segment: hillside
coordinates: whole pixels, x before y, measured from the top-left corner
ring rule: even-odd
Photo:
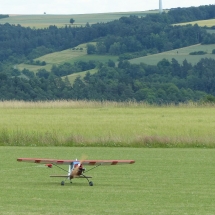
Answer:
[[[178,26],[173,24],[176,23],[215,18],[214,6],[206,6],[201,8],[171,9],[168,13],[158,14],[148,14],[144,16],[134,16],[122,17],[117,20],[78,27],[67,26],[60,28],[53,26],[44,29],[34,28],[26,28],[19,25],[12,25],[8,24],[0,25],[0,44],[1,48],[0,53],[0,98],[4,100],[11,99],[30,100],[34,101],[60,99],[125,101],[132,100],[161,104],[176,103],[192,101],[215,101],[215,89],[213,85],[215,78],[214,70],[215,64],[214,55],[211,54],[215,44],[215,34],[197,25],[186,25]],[[190,55],[191,52],[203,52],[205,55]]]
[[[10,15],[8,18],[0,19],[0,24],[4,24],[7,23],[11,24],[18,25],[18,24],[24,27],[29,27],[38,29],[39,28],[47,28],[51,25],[54,25],[58,27],[64,27],[67,25],[72,25],[70,24],[70,20],[72,17],[75,21],[75,23],[71,26],[85,26],[87,22],[88,23],[90,24],[94,24],[99,22],[104,23],[111,21],[116,20],[123,16],[127,16],[133,15],[140,16],[144,16],[147,14],[159,13],[157,12],[159,11],[156,10],[152,11],[147,11],[129,12],[109,13],[87,14],[81,14],[55,15],[44,14],[42,15]]]
[[[86,45],[88,44],[82,44],[78,46],[71,49],[63,50],[65,51],[56,52],[42,56],[38,58],[34,59],[34,61],[45,61],[46,65],[44,66],[32,65],[24,63],[18,65],[15,67],[21,71],[25,69],[32,71],[36,73],[37,72],[41,69],[45,69],[47,71],[51,71],[52,66],[55,65],[60,65],[64,63],[69,63],[73,64],[77,61],[89,61],[91,60],[104,63],[108,62],[108,60],[112,60],[116,62],[118,57],[117,56],[109,55],[88,55],[87,52]]]
[[[190,46],[183,48],[173,50],[156,54],[143,57],[137,58],[130,60],[129,61],[134,64],[144,63],[150,65],[157,65],[158,62],[165,58],[166,59],[170,61],[174,58],[181,64],[182,64],[185,59],[190,63],[193,65],[197,64],[202,58],[208,58],[215,59],[215,55],[213,53],[212,55],[212,50],[215,49],[215,44],[208,45],[204,45],[198,44],[196,45]],[[195,52],[197,51],[204,51],[208,53],[204,55],[190,55],[191,52]]]
[[[177,24],[174,25],[186,25],[190,24],[193,25],[197,24],[202,27],[206,27],[204,26],[209,27],[215,26],[215,19],[211,19],[207,20],[200,20],[189,22],[184,22]]]
[[[77,73],[72,74],[67,76],[68,78],[68,79],[72,85],[73,85],[75,81],[79,76],[81,80],[83,80],[87,73],[87,72],[91,73],[89,74],[92,75],[98,72],[98,69],[95,68],[95,69],[85,71]],[[64,79],[65,79],[65,77],[61,77]]]

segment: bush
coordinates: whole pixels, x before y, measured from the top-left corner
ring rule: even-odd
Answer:
[[[203,55],[208,53],[204,51],[197,51],[189,53],[189,55]]]

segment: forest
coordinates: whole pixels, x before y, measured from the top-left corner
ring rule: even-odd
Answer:
[[[10,16],[8,15],[6,15],[0,14],[0,19],[7,18]]]
[[[78,27],[67,26],[63,28],[57,28],[55,25],[45,29],[37,29],[25,28],[20,25],[11,25],[7,23],[0,26],[0,100],[7,100],[13,99],[22,100],[30,100],[34,101],[41,100],[67,99],[105,100],[122,101],[133,100],[159,104],[166,103],[175,103],[191,101],[204,101],[208,100],[213,101],[215,94],[215,70],[215,60],[203,58],[198,64],[193,66],[185,60],[181,66],[174,58],[171,62],[164,59],[155,66],[151,66],[143,64],[137,65],[131,64],[126,60],[139,56],[166,51],[200,43],[205,44],[215,44],[215,34],[207,33],[206,29],[196,25],[174,26],[173,23],[215,18],[215,5],[209,6],[171,9],[168,13],[156,14],[150,14],[143,17],[132,16],[128,17],[123,17],[117,20],[106,23],[100,23]],[[43,69],[35,74],[25,69],[22,72],[10,66],[17,63],[26,62],[34,63],[33,59],[48,53],[59,51],[74,47],[80,44],[90,42],[95,41],[96,45],[88,44],[87,51],[88,54],[109,54],[119,56],[119,62],[117,67],[111,60],[106,64],[91,61],[87,62],[77,62],[72,65],[68,63],[58,66],[53,66],[50,73]],[[98,73],[92,75],[88,72],[84,78],[85,79],[77,78],[73,84],[70,83],[67,75],[95,68],[98,67]],[[47,62],[36,62],[44,64]]]
[[[106,65],[99,64],[98,72],[94,74],[87,73],[83,80],[77,78],[72,86],[67,77],[64,79],[54,74],[59,68],[57,67],[51,72],[45,72],[37,74],[24,70],[23,72],[29,79],[16,76],[12,78],[6,73],[0,73],[0,96],[1,100],[8,100],[12,99],[37,101],[42,100],[71,99],[78,100],[96,100],[127,101],[131,100],[140,101],[145,101],[152,104],[164,104],[194,101],[208,102],[214,102],[215,84],[215,60],[204,58],[197,65],[193,66],[185,60],[181,66],[174,58],[171,62],[164,59],[155,66],[151,66],[144,64],[131,64],[127,61],[120,61],[117,68],[110,63]],[[11,71],[15,74],[17,71]]]

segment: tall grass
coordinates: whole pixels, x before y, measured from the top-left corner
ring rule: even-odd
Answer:
[[[192,103],[175,105],[171,104],[162,106],[151,105],[146,103],[139,103],[132,101],[125,102],[91,101],[68,101],[63,101],[30,102],[18,101],[4,101],[0,102],[0,116],[1,120],[0,129],[0,145],[7,146],[103,146],[151,147],[202,147],[215,148],[215,137],[214,133],[215,123],[215,117],[214,106],[211,104],[204,104]]]
[[[119,107],[132,108],[138,107],[139,108],[156,108],[154,107],[165,108],[171,107],[178,108],[182,107],[191,108],[195,107],[198,108],[211,107],[215,107],[215,104],[211,103],[207,103],[191,102],[175,104],[173,103],[159,105],[155,104],[150,104],[146,102],[138,102],[130,100],[128,101],[122,102],[108,101],[80,100],[62,100],[40,101],[36,101],[11,100],[7,101],[0,101],[0,109],[5,109],[9,108],[14,109],[21,109],[44,108],[55,108],[53,109],[60,108],[103,108],[107,107],[111,108],[115,107],[115,108]]]
[[[148,107],[155,106],[144,102],[140,102],[130,101],[124,102],[104,101],[98,101],[78,100],[62,100],[42,101],[34,101],[36,102],[28,101],[21,101],[12,100],[8,101],[0,101],[0,109],[10,108],[14,109],[27,108],[25,109],[38,108],[87,108],[95,108],[114,107]]]

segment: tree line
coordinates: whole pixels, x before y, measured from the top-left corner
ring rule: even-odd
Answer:
[[[128,101],[126,100],[144,101],[150,103],[164,104],[171,103],[175,103],[193,101],[203,101],[209,99],[211,102],[215,97],[215,60],[204,58],[194,66],[184,60],[182,66],[173,58],[171,62],[165,59],[161,61],[155,66],[143,64],[130,64],[129,61],[120,61],[117,68],[113,63],[101,64],[98,67],[98,72],[94,74],[87,73],[83,79],[77,78],[73,84],[69,82],[68,77],[61,78],[61,77],[47,71],[46,75],[37,74],[23,69],[20,76],[15,69],[11,69],[11,73],[0,72],[0,100],[9,100],[13,99],[20,100],[29,100],[33,101],[42,100],[52,100],[56,99],[95,100]]]
[[[6,15],[0,14],[0,19],[7,18],[10,16],[8,15]]]

